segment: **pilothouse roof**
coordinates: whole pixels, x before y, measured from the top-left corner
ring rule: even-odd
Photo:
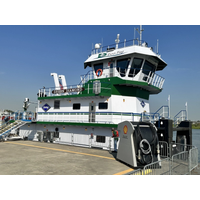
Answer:
[[[115,39],[116,44],[109,45],[107,46],[101,47],[101,44],[97,44],[95,45],[95,49],[93,49],[91,54],[84,64],[84,68],[91,67],[92,63],[96,63],[103,60],[116,58],[128,55],[138,56],[139,55],[144,56],[149,59],[158,63],[156,71],[157,70],[163,70],[167,65],[167,63],[161,59],[161,56],[154,52],[152,47],[148,47],[147,43],[143,41],[139,41],[136,39],[126,41],[119,43],[119,35],[118,33],[116,41]]]

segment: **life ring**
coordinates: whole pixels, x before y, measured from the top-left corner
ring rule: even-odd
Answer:
[[[96,72],[97,77],[100,77],[101,76],[103,72],[102,69],[98,69]]]

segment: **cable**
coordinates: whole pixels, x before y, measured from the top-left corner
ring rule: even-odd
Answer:
[[[149,143],[146,139],[142,139],[144,140],[141,140],[139,145],[142,152],[147,155],[148,154],[151,152],[151,147]],[[146,143],[148,146],[148,148],[146,149],[144,149],[144,144],[142,143]]]
[[[143,139],[141,131],[139,125],[142,123],[138,123],[137,127],[137,131],[135,128],[136,134],[136,140],[139,141],[139,136],[140,138],[140,143],[138,143],[138,153],[137,157],[138,161],[142,164],[148,164],[153,162],[153,156],[152,152],[151,145],[154,145],[156,141],[154,141],[159,139],[156,136],[155,131],[152,124],[150,124],[151,131],[153,132],[153,138],[151,142],[147,142],[149,141],[145,139]],[[147,162],[146,157],[147,159],[150,155],[151,157],[151,162],[149,159]],[[142,151],[143,155],[141,155],[140,150]],[[144,148],[144,146],[147,146],[147,148]]]

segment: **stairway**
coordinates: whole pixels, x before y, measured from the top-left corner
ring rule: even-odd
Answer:
[[[3,136],[5,137],[6,136],[14,129],[16,129],[22,126],[28,122],[25,121],[17,120],[12,123],[10,123],[6,125],[0,127],[0,137]]]

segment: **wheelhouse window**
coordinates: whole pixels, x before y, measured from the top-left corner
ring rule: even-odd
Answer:
[[[81,104],[80,103],[77,103],[73,104],[73,110],[80,110]]]
[[[101,69],[103,72],[103,63],[99,63],[101,64],[94,64],[94,65],[95,75],[97,71],[97,70]]]
[[[54,109],[60,109],[60,101],[59,100],[55,100],[54,103]]]
[[[142,72],[147,75],[150,73],[148,72],[155,72],[155,66],[153,64],[146,60],[144,64]]]
[[[117,60],[117,70],[120,74],[121,77],[125,77],[126,75],[127,70],[130,62],[130,58],[126,58],[126,59]]]
[[[146,75],[150,77],[151,76],[153,76],[153,74],[155,71],[155,66],[151,63],[147,61],[145,61],[142,72]],[[147,77],[144,77],[143,80],[146,81],[147,81]]]
[[[108,109],[108,103],[106,102],[103,102],[99,103],[99,109]]]
[[[137,75],[141,68],[143,61],[143,59],[138,58],[134,58],[133,62],[132,63],[130,71],[128,77],[135,77],[133,76]]]

